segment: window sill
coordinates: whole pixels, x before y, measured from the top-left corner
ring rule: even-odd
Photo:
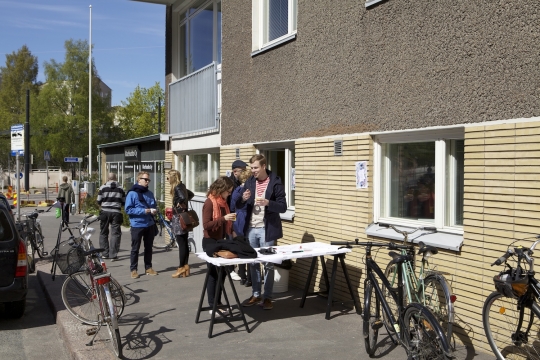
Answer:
[[[285,213],[281,213],[280,216],[282,220],[285,220],[292,221],[294,217],[296,211],[288,209]]]
[[[459,252],[463,242],[463,234],[457,234],[445,233],[439,232],[435,233],[431,233],[427,231],[419,231],[409,236],[409,242],[418,244],[421,241],[428,245],[443,249]],[[366,230],[366,234],[372,236],[389,239],[403,242],[403,236],[397,233],[393,229],[381,227],[376,224],[371,224]],[[410,227],[399,226],[399,228],[410,230],[414,229]]]
[[[383,0],[367,0],[365,3],[365,8],[367,8],[380,2],[385,1]]]
[[[296,31],[292,33],[287,35],[286,35],[271,43],[267,44],[261,48],[252,52],[251,55],[253,57],[258,55],[269,50],[282,44],[290,41],[295,39],[297,34]]]

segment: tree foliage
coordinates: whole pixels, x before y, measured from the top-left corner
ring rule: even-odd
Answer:
[[[165,132],[164,120],[165,122],[165,107],[161,105],[161,116],[158,115],[158,103],[164,99],[164,92],[159,83],[157,81],[153,86],[147,89],[139,86],[130,95],[126,100],[121,102],[122,106],[118,111],[118,115],[119,125],[122,131],[122,135],[124,139],[136,138],[151,135],[158,133],[158,120],[161,117],[161,131]]]

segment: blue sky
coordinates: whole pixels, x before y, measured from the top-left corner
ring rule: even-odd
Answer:
[[[38,81],[44,81],[44,62],[53,59],[63,63],[65,54],[64,43],[68,39],[81,40],[89,40],[90,15],[89,6],[92,5],[92,42],[94,46],[92,54],[99,76],[112,90],[112,105],[120,105],[138,85],[148,88],[158,82],[164,88],[165,40],[165,9],[163,5],[150,4],[125,0],[0,0],[0,66],[5,66],[5,55],[15,52],[26,44],[32,54],[38,58],[39,64]]]

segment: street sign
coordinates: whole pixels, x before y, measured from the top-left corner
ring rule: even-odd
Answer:
[[[11,150],[14,151],[24,150],[24,125],[20,124],[16,124],[18,125],[12,125],[11,128]]]
[[[65,157],[64,160],[64,162],[82,162],[82,158],[74,157]]]
[[[15,155],[24,156],[24,150],[11,150],[11,156],[17,156]]]
[[[51,156],[50,151],[45,150],[44,153],[44,161],[51,161]]]
[[[23,178],[23,174],[24,173],[20,172],[18,178],[21,179]],[[17,179],[17,175],[15,172],[13,175],[14,180],[15,179]]]

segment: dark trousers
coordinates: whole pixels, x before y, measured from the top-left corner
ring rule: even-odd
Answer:
[[[70,212],[71,204],[67,203],[65,203],[64,206],[62,213],[63,219],[66,223],[69,223]]]
[[[130,270],[133,271],[138,269],[138,258],[140,247],[142,241],[144,244],[144,260],[145,270],[151,268],[152,268],[152,249],[154,237],[154,229],[152,224],[151,226],[142,228],[137,228],[131,227],[131,261]]]
[[[100,215],[101,220],[100,225],[100,236],[99,241],[100,247],[104,249],[102,254],[106,257],[113,258],[117,257],[120,248],[121,234],[121,226],[123,222],[123,217],[122,213],[112,212],[103,211]],[[109,241],[109,224],[111,229],[110,244]]]
[[[188,265],[189,254],[188,239],[188,233],[180,235],[176,235],[176,239],[179,249],[179,267],[184,267],[182,266]]]
[[[245,279],[249,282],[251,282],[251,271],[248,271],[246,272],[247,265],[245,264],[239,264],[238,267],[238,275],[239,275],[241,279]]]
[[[215,300],[215,294],[216,288],[218,281],[218,274],[217,267],[207,262],[207,270],[209,274],[207,286],[207,295],[209,306],[213,306],[214,302],[217,300],[217,304],[221,304],[221,290]],[[203,238],[202,244],[203,248],[203,251],[206,251],[206,247],[210,244],[214,244],[217,240],[209,238]],[[222,286],[224,285],[225,279],[225,275],[222,280]]]

